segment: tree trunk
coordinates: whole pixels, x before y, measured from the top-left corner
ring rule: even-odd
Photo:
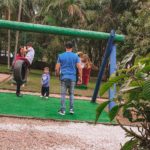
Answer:
[[[16,58],[16,55],[18,47],[19,33],[19,31],[16,31],[16,38],[15,47],[15,51],[14,54]],[[23,1],[21,0],[20,1],[19,6],[18,19],[17,21],[20,22],[21,18],[22,5]]]
[[[8,30],[8,47],[7,47],[7,54],[6,55],[8,59],[8,69],[10,69],[10,38],[12,37],[10,36],[10,30]],[[8,9],[8,20],[10,20],[10,17],[11,17],[11,10],[10,10],[10,5]],[[8,55],[8,56],[7,56]]]

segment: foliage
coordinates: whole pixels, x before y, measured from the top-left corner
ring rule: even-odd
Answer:
[[[124,56],[126,54],[130,52],[136,51],[135,55],[141,56],[145,56],[150,50],[149,44],[150,38],[149,33],[150,23],[149,18],[150,14],[149,7],[150,4],[148,0],[106,0],[54,0],[43,0],[45,1],[37,0],[23,0],[23,4],[21,17],[21,21],[25,22],[29,22],[42,24],[59,26],[91,30],[105,32],[110,32],[111,29],[115,29],[117,33],[125,34],[126,38],[125,43],[118,43],[118,47],[117,56],[120,61]],[[65,40],[71,40],[75,41],[76,50],[83,51],[89,55],[94,65],[98,67],[100,66],[105,49],[107,41],[101,40],[101,41],[86,39],[77,38],[71,37],[67,38],[64,36],[57,36],[59,43],[59,47],[57,41],[58,40],[52,42],[51,38],[54,38],[54,36],[48,35],[41,33],[37,37],[37,33],[30,33],[20,32],[19,46],[30,41],[34,42],[37,50],[37,54],[41,54],[41,51],[46,52],[46,50],[50,50],[48,56],[49,56],[56,52],[54,50],[55,48],[62,49],[61,47]],[[17,17],[19,5],[19,0],[0,0],[0,18],[7,19],[8,17],[7,9],[9,3],[11,10],[11,20],[17,20]],[[7,30],[0,30],[1,37],[0,48],[6,50],[7,40]],[[15,43],[15,31],[11,31],[11,51],[14,51]],[[47,60],[49,64],[54,63],[48,58]],[[58,56],[59,51],[60,50],[56,51]],[[26,38],[24,38],[24,34],[26,34]],[[38,55],[36,59],[39,59]]]
[[[108,89],[112,87],[113,83],[118,85],[118,92],[115,98],[115,100],[117,104],[113,107],[109,113],[110,118],[111,122],[115,117],[117,117],[118,113],[122,112],[124,117],[128,119],[131,123],[134,122],[138,122],[137,129],[139,130],[135,131],[134,131],[125,127],[118,121],[118,122],[122,128],[126,131],[126,135],[130,137],[131,138],[122,148],[122,150],[131,150],[135,149],[139,150],[143,149],[146,150],[150,149],[150,69],[146,69],[150,64],[150,60],[149,53],[145,58],[136,60],[133,66],[129,66],[131,67],[126,69],[121,69],[117,71],[116,75],[111,76],[107,83],[102,86],[101,88],[100,95],[104,94]],[[96,120],[97,120],[101,113],[109,102],[101,103],[97,110],[96,115]],[[127,56],[126,59],[128,60]]]
[[[119,45],[119,49],[121,49],[121,51],[118,51],[118,55],[121,57],[117,57],[121,60],[124,56],[121,56],[122,51],[126,54],[132,51],[136,52],[135,55],[138,56],[143,56],[147,55],[150,51],[150,46],[149,48],[150,42],[150,36],[149,32],[150,26],[150,20],[149,22],[150,16],[150,12],[149,7],[150,9],[150,4],[149,0],[135,0],[137,1],[132,1],[129,8],[123,12],[124,13],[118,15],[120,22],[120,24],[117,30],[118,30],[118,32],[122,31],[126,35],[126,43],[125,41],[124,45]]]

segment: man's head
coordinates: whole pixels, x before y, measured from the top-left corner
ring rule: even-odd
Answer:
[[[26,48],[32,47],[32,42],[28,42],[26,46],[28,47]]]
[[[69,41],[65,43],[65,48],[68,50],[72,50],[73,46],[73,43],[70,41]]]

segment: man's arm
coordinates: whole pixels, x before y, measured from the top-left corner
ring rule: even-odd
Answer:
[[[55,70],[56,76],[59,76],[60,72],[60,63],[57,63],[55,67]]]
[[[78,80],[79,81],[82,83],[82,70],[81,63],[77,63],[77,66],[76,64],[78,71],[79,75]]]

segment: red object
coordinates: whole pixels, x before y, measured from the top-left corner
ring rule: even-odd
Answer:
[[[13,67],[14,65],[15,64],[17,60],[23,60],[28,64],[29,64],[28,60],[24,57],[19,55],[20,54],[17,54],[13,63]]]
[[[21,56],[18,54],[17,54],[15,59],[15,63],[17,60],[26,60],[26,58],[22,56]]]
[[[89,82],[90,76],[91,68],[83,68],[82,73],[82,84],[86,85],[87,86]]]

